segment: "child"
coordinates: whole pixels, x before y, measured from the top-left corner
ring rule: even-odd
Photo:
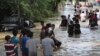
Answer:
[[[13,33],[13,37],[11,39],[11,43],[13,43],[17,48],[15,50],[16,55],[18,56],[18,48],[19,40],[17,36],[18,32],[17,30],[13,30],[12,35]]]
[[[5,46],[6,56],[16,56],[16,53],[14,51],[16,47],[15,45],[10,42],[11,36],[7,35],[6,37],[5,35],[5,42],[6,40]]]

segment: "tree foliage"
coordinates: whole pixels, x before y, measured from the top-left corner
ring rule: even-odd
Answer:
[[[12,14],[16,13],[16,8],[17,10],[16,5],[18,4],[14,3],[17,1],[11,0],[7,1],[9,0],[0,0],[0,18],[5,18],[3,17],[10,16]]]
[[[58,4],[62,1],[60,0],[4,0],[0,0],[0,15],[2,15],[2,17],[0,17],[1,18],[6,17],[4,16],[9,16],[14,14],[18,14],[17,10],[18,12],[18,6],[19,6],[20,14],[20,16],[24,17],[28,19],[32,19],[36,21],[42,20],[44,18],[52,16],[56,11],[57,13]],[[19,1],[19,3],[18,5],[18,1]]]

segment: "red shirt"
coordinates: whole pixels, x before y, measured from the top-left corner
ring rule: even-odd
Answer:
[[[11,43],[5,43],[5,48],[6,56],[16,56],[15,51],[14,53],[15,45]]]

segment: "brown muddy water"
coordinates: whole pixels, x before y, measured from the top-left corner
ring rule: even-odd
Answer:
[[[82,34],[75,36],[75,35],[72,37],[68,37],[67,29],[66,28],[64,29],[63,27],[63,29],[59,27],[60,21],[61,20],[56,20],[52,21],[48,21],[55,24],[56,26],[55,30],[55,34],[57,39],[62,42],[62,45],[60,49],[54,52],[54,56],[100,56],[100,28],[99,30],[100,27],[98,27],[98,29],[91,30],[91,29],[86,26],[88,26],[87,23],[84,23],[84,25],[81,21],[81,26],[84,26],[82,27],[81,28]],[[41,28],[39,24],[38,24],[36,28],[32,29],[31,29],[34,33],[34,39],[36,39],[39,43],[39,38],[40,28]],[[4,42],[0,43],[0,56],[5,56],[4,47]],[[0,35],[0,37],[4,37],[6,35],[11,35],[11,32],[1,32]]]

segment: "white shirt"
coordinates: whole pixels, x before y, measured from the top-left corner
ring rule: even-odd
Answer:
[[[86,18],[86,14],[85,13],[81,13],[80,16],[81,17],[81,21],[85,20]]]
[[[27,20],[24,22],[28,24],[29,27],[29,20]]]
[[[97,18],[100,19],[100,12],[97,12]]]
[[[70,25],[70,21],[72,21],[72,19],[70,18],[66,19],[68,20],[68,24]]]

